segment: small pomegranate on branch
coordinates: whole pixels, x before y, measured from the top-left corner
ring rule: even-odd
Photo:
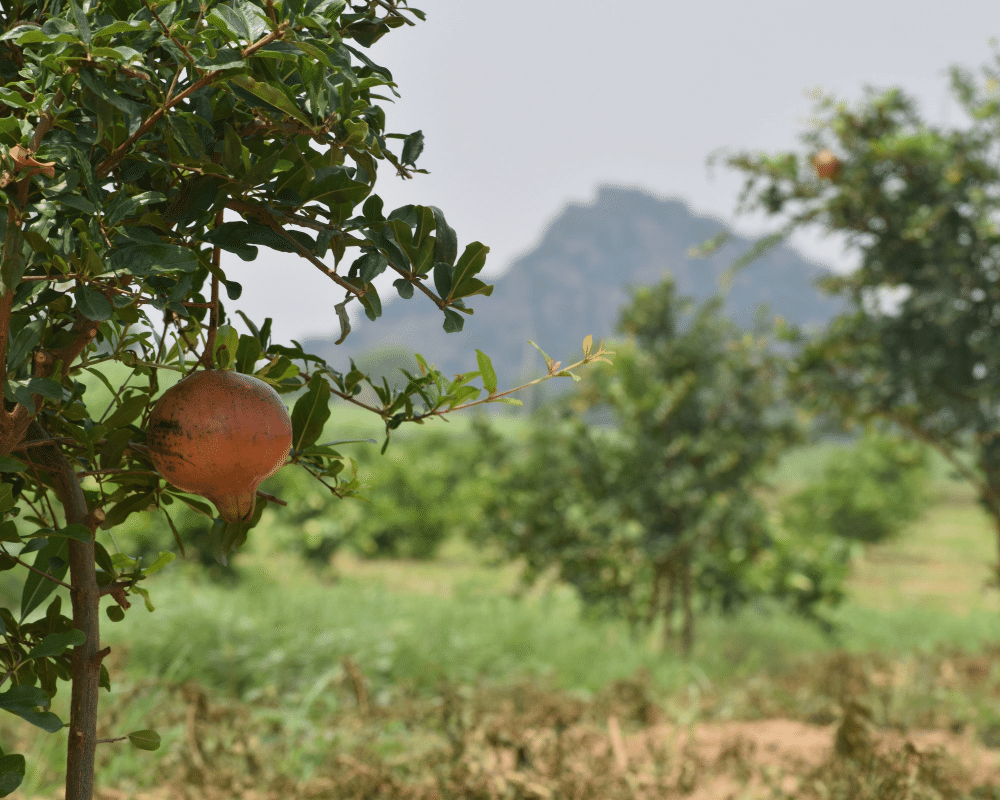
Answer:
[[[838,157],[829,149],[824,149],[815,155],[812,161],[813,165],[818,177],[822,179],[836,180],[842,167],[842,163]]]
[[[220,516],[230,524],[246,520],[253,514],[257,489],[261,482],[275,473],[286,463],[291,449],[293,432],[290,416],[278,393],[258,378],[226,370],[214,369],[194,372],[163,393],[151,412],[147,429],[147,446],[150,457],[159,473],[178,489],[205,497],[217,506]]]

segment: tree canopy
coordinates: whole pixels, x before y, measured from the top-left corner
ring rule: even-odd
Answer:
[[[476,353],[477,369],[449,378],[421,359],[402,387],[373,381],[353,364],[340,370],[291,343],[272,342],[270,319],[252,320],[236,311],[250,333],[239,335],[225,302],[237,303],[243,287],[221,264],[224,250],[248,262],[269,251],[295,254],[331,280],[331,310],[341,323],[340,342],[350,333],[348,304],[358,302],[372,321],[383,313],[374,278],[391,271],[398,295],[436,304],[446,331],[458,331],[473,310],[465,302],[493,290],[479,278],[489,248],[476,241],[464,247],[437,207],[408,205],[387,213],[374,189],[380,163],[404,179],[417,174],[423,134],[390,132],[384,105],[398,89],[392,74],[365,51],[391,31],[425,18],[404,0],[198,0],[0,0],[0,380],[4,401],[0,414],[0,569],[24,569],[24,590],[19,614],[0,608],[1,661],[14,688],[0,695],[0,707],[52,732],[65,726],[48,708],[60,680],[72,680],[66,800],[89,800],[93,781],[98,685],[111,686],[99,644],[98,608],[102,597],[111,596],[110,620],[121,619],[136,592],[153,608],[141,581],[171,561],[167,551],[148,563],[120,551],[109,532],[135,512],[152,508],[166,515],[175,503],[204,514],[218,559],[240,545],[272,497],[262,495],[251,518],[226,524],[206,502],[161,479],[146,447],[146,422],[161,392],[196,369],[224,369],[253,376],[293,402],[291,460],[340,498],[356,492],[359,482],[333,442],[320,442],[333,398],[365,408],[385,420],[387,434],[405,421],[421,421],[482,402],[516,402],[498,384],[487,354]],[[22,756],[0,753],[0,795],[16,789],[26,768]],[[273,275],[274,294],[296,292],[295,275]],[[156,734],[140,731],[127,737],[137,748],[156,748]],[[62,615],[58,586],[68,591],[73,617]],[[570,368],[553,367],[545,376],[570,375]],[[600,347],[582,361],[604,358]]]
[[[587,611],[625,616],[636,632],[662,618],[667,641],[676,633],[675,611],[681,609],[680,645],[687,652],[694,641],[694,603],[729,613],[762,596],[778,597],[818,621],[817,607],[839,601],[848,548],[824,536],[791,540],[776,529],[759,497],[766,467],[805,433],[784,392],[786,359],[776,351],[764,324],[747,334],[719,314],[719,297],[698,306],[677,295],[669,275],[655,286],[637,289],[621,316],[621,330],[629,338],[616,344],[614,369],[589,370],[567,407],[536,424],[524,445],[510,444],[484,433],[485,442],[496,452],[496,488],[481,516],[486,538],[499,543],[507,556],[525,558],[524,581],[532,582],[549,569],[577,589]],[[581,412],[607,423],[602,426],[583,422]]]
[[[744,258],[744,264],[797,229],[810,228],[843,234],[860,261],[855,273],[825,279],[824,289],[852,300],[853,310],[837,318],[814,340],[793,332],[803,349],[795,367],[796,386],[817,407],[831,408],[848,423],[874,418],[887,420],[942,452],[977,488],[982,503],[1000,528],[1000,287],[1000,230],[996,219],[1000,203],[1000,172],[997,165],[1000,102],[995,89],[1000,71],[986,65],[982,83],[966,70],[951,67],[951,90],[970,120],[968,127],[944,128],[926,123],[912,98],[900,89],[866,89],[863,99],[853,106],[828,95],[817,100],[816,126],[800,135],[806,152],[728,153],[724,162],[747,175],[739,207],[787,217],[784,226]],[[963,456],[972,453],[971,466]]]

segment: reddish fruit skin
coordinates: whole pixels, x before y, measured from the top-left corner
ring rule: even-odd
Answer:
[[[147,445],[150,458],[161,475],[180,490],[204,496],[217,506],[221,517],[228,522],[244,521],[253,513],[257,486],[286,463],[292,444],[292,425],[287,409],[277,392],[266,383],[254,377],[224,370],[196,371],[163,393],[151,412],[147,428]]]
[[[813,165],[817,173],[818,177],[833,180],[837,177],[841,168],[841,163],[839,159],[833,152],[828,149],[824,149],[813,158]]]

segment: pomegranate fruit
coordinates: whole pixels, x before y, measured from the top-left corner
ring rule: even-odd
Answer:
[[[812,162],[818,177],[826,179],[835,180],[840,172],[841,166],[841,162],[837,156],[829,149],[824,149],[815,155]]]
[[[292,444],[292,426],[289,414],[278,393],[266,383],[254,377],[225,370],[208,370],[193,373],[165,391],[153,407],[147,427],[147,444],[149,455],[159,473],[178,489],[205,497],[215,504],[222,518],[230,523],[248,519],[254,510],[257,486],[286,463]]]

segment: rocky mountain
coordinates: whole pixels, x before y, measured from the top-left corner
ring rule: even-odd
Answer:
[[[476,369],[475,347],[490,355],[502,386],[544,373],[544,361],[526,340],[534,340],[553,357],[566,363],[580,358],[580,343],[586,335],[608,339],[615,337],[619,309],[628,302],[627,288],[658,282],[666,271],[674,277],[679,294],[702,300],[719,292],[719,279],[727,268],[752,245],[752,241],[736,235],[707,258],[692,258],[687,251],[727,229],[723,221],[693,214],[684,201],[660,199],[635,189],[606,186],[599,189],[593,204],[569,204],[550,225],[536,248],[516,259],[502,276],[495,279],[493,296],[469,298],[476,314],[466,318],[464,332],[444,333],[441,312],[419,298],[388,303],[379,321],[360,320],[342,345],[334,345],[335,336],[303,342],[306,350],[322,356],[335,365],[346,365],[349,356],[372,371],[398,363],[414,364],[411,353],[418,352],[447,374]],[[842,301],[822,295],[813,282],[829,272],[821,265],[805,260],[788,246],[780,246],[738,273],[727,294],[723,311],[741,327],[750,329],[759,305],[767,303],[772,314],[802,325],[821,326],[845,308]]]

